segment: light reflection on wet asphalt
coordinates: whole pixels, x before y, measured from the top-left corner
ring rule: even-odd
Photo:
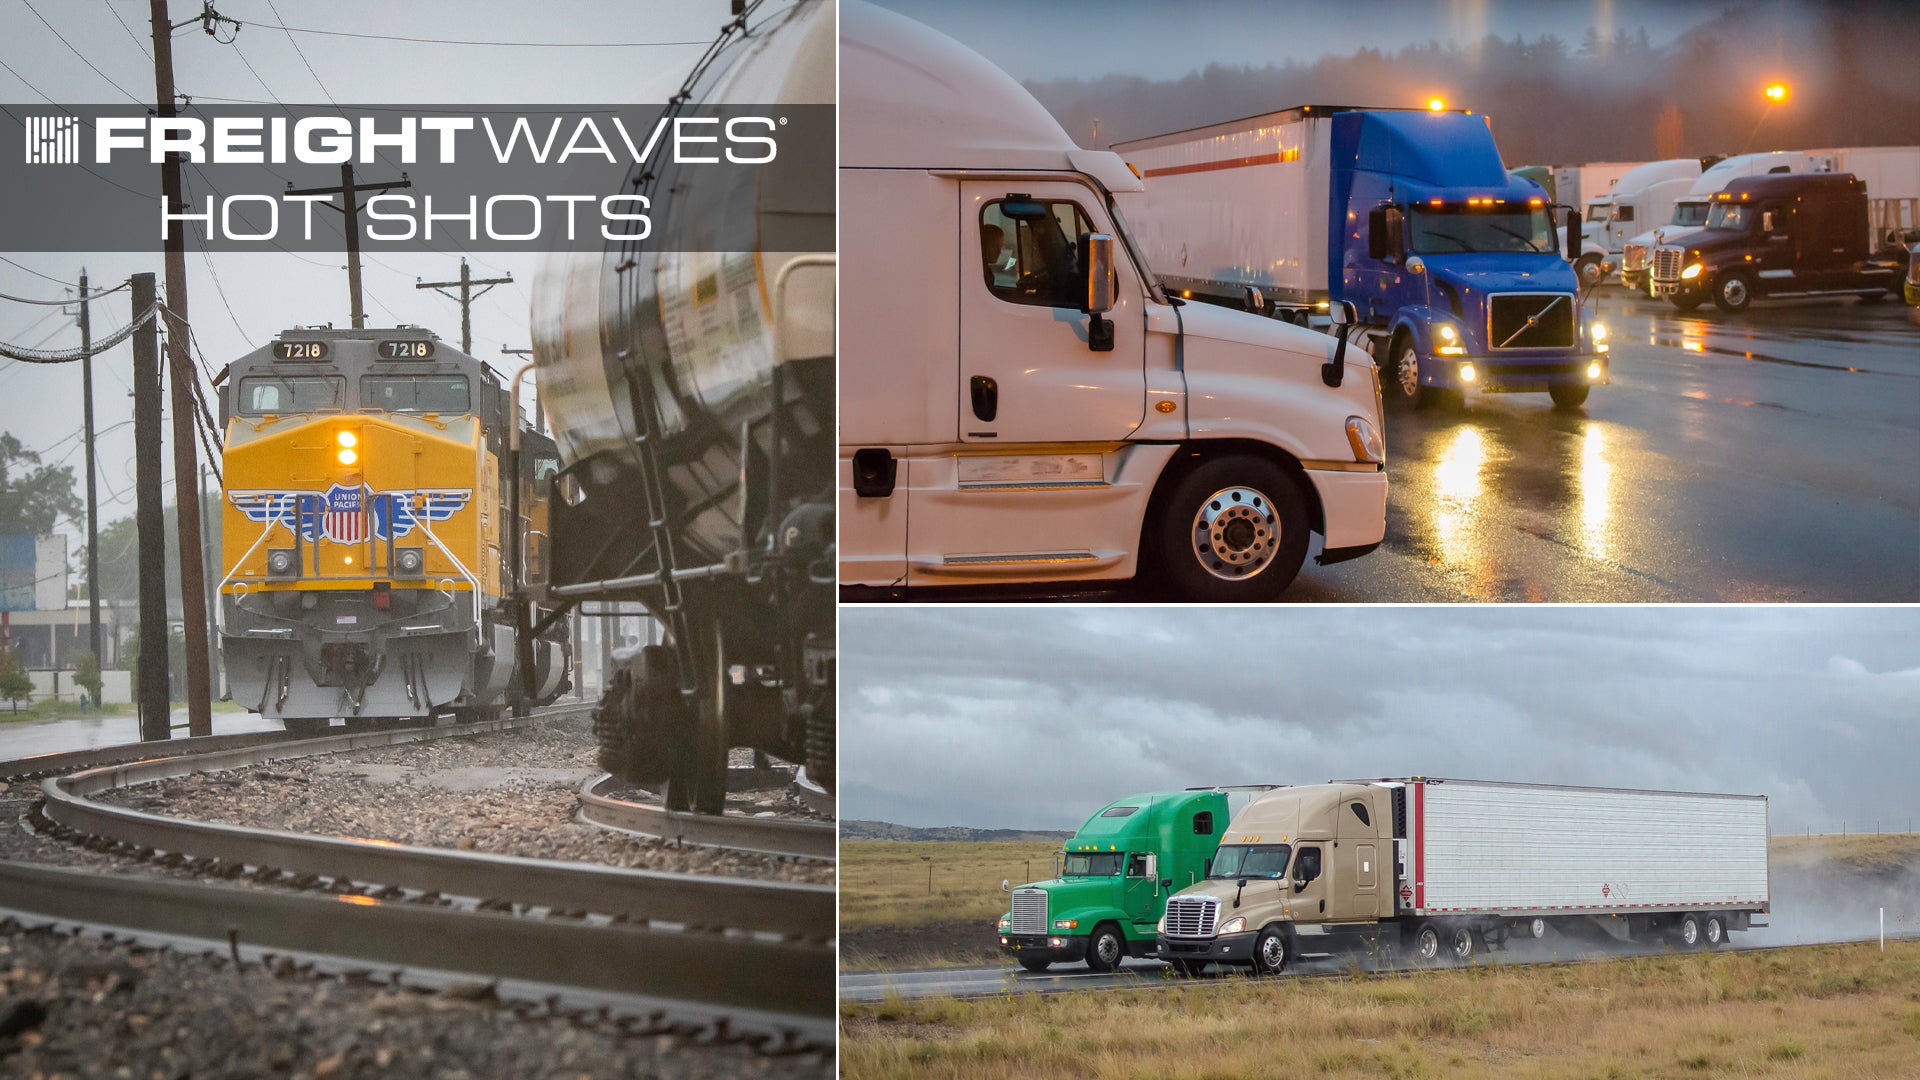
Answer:
[[[1387,420],[1390,492],[1386,543],[1369,557],[1330,567],[1307,565],[1286,599],[1329,601],[1920,601],[1920,309],[1847,300],[1793,302],[1726,317],[1710,306],[1688,314],[1609,286],[1590,301],[1611,330],[1613,379],[1576,412],[1556,412],[1544,394],[1472,395],[1463,411],[1392,413]]]

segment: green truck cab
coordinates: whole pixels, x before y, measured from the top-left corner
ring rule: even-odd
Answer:
[[[1208,863],[1228,825],[1231,812],[1269,786],[1235,788],[1212,788],[1138,794],[1110,803],[1091,816],[1056,856],[1056,877],[1011,889],[1010,911],[1000,918],[997,929],[1001,949],[1030,971],[1042,971],[1054,963],[1085,961],[1093,972],[1112,972],[1125,957],[1150,957],[1156,952],[1156,928],[1168,896],[1206,877]]]

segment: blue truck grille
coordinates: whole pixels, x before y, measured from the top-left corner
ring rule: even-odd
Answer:
[[[1547,349],[1570,349],[1575,343],[1574,301],[1570,294],[1512,293],[1490,295],[1488,311],[1489,345],[1496,350]]]
[[[1044,935],[1048,932],[1047,893],[1042,889],[1022,888],[1012,892],[1011,911],[1011,932],[1017,935]]]
[[[1206,897],[1174,897],[1168,901],[1166,909],[1166,933],[1168,937],[1209,938],[1214,936],[1220,904],[1218,898]]]

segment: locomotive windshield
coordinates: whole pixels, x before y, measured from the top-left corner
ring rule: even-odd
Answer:
[[[344,396],[344,379],[337,376],[261,376],[243,378],[239,381],[236,412],[243,415],[296,414],[342,409]]]
[[[365,410],[379,410],[396,413],[434,413],[444,415],[458,415],[470,411],[469,379],[463,375],[434,376],[364,376],[360,384],[360,409]]]

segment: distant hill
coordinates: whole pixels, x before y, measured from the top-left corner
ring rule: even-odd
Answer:
[[[925,842],[1011,842],[1064,841],[1073,835],[1072,831],[997,829],[979,829],[961,826],[918,828],[871,820],[848,820],[840,823],[840,839],[849,841],[878,840]]]

